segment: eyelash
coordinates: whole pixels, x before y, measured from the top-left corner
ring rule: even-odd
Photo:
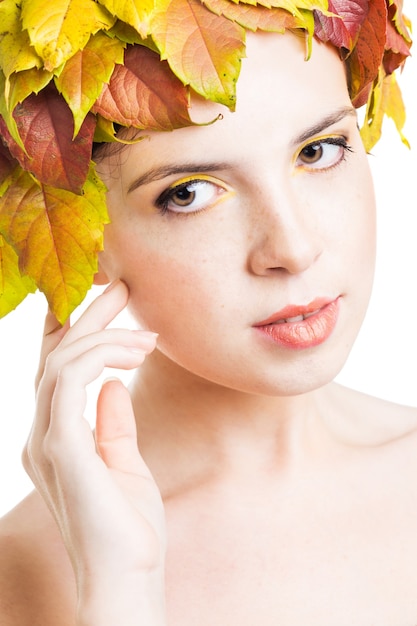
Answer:
[[[175,211],[169,208],[169,204],[178,193],[182,191],[186,191],[189,187],[201,184],[206,184],[219,187],[220,193],[226,190],[216,183],[205,178],[194,178],[192,177],[166,189],[156,200],[155,205],[162,216],[174,214],[175,216],[188,217],[201,213],[212,206],[211,202],[194,211]],[[318,172],[323,171],[328,171],[337,167],[345,160],[348,152],[353,152],[353,148],[348,144],[346,137],[341,136],[339,137],[327,137],[308,143],[300,149],[297,155],[296,163],[304,152],[310,148],[321,148],[325,145],[331,145],[340,147],[343,151],[340,157],[335,162],[323,167],[314,167],[314,162],[310,163],[301,163],[300,168],[305,170]],[[319,153],[319,162],[322,157]]]
[[[302,163],[299,167],[308,171],[313,171],[317,172],[330,170],[340,165],[346,158],[348,152],[353,153],[354,151],[352,147],[348,143],[346,137],[341,136],[339,137],[328,137],[311,142],[302,147],[298,153],[296,161],[299,159],[303,152],[309,148],[320,147],[324,145],[330,145],[337,146],[343,149],[343,152],[341,156],[336,162],[324,167],[314,167],[314,163],[310,168],[308,163]]]
[[[205,178],[196,178],[190,177],[189,179],[179,183],[174,186],[167,189],[157,198],[155,204],[159,212],[163,215],[169,215],[173,214],[180,217],[189,217],[201,213],[211,207],[213,203],[211,202],[206,206],[193,211],[175,211],[169,208],[169,204],[170,202],[178,192],[187,190],[187,188],[201,184],[211,185],[213,187],[218,187],[219,191],[219,195],[227,190],[215,183],[215,182]]]

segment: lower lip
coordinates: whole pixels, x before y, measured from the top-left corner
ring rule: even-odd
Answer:
[[[337,322],[339,311],[339,298],[323,307],[313,315],[299,322],[294,322],[274,323],[256,327],[256,329],[265,334],[276,343],[287,348],[294,349],[308,349],[319,345],[325,342],[329,337],[333,331]]]

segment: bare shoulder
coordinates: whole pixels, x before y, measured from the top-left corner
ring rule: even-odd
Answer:
[[[0,521],[0,626],[70,626],[74,625],[74,606],[75,590],[71,567],[53,520],[38,494],[32,493]]]
[[[334,384],[331,391],[334,402],[345,415],[345,423],[349,424],[350,431],[349,435],[363,445],[378,446],[385,445],[390,446],[394,449],[399,448],[411,448],[417,461],[417,407],[405,406],[338,385]]]

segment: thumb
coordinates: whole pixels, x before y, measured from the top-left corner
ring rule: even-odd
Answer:
[[[98,453],[109,469],[143,476],[152,477],[138,450],[136,423],[130,396],[128,390],[119,379],[110,379],[103,384],[97,402],[96,442]]]

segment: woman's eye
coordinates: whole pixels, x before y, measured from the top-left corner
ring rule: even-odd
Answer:
[[[156,206],[164,213],[168,212],[181,213],[192,213],[200,211],[213,205],[221,195],[225,193],[226,189],[215,183],[204,179],[192,179],[182,183],[178,183],[163,192],[156,201]]]
[[[334,137],[325,139],[310,143],[302,148],[297,158],[296,165],[300,166],[306,169],[312,169],[323,170],[328,169],[338,164],[343,161],[348,151],[352,153],[352,149],[343,137]]]

